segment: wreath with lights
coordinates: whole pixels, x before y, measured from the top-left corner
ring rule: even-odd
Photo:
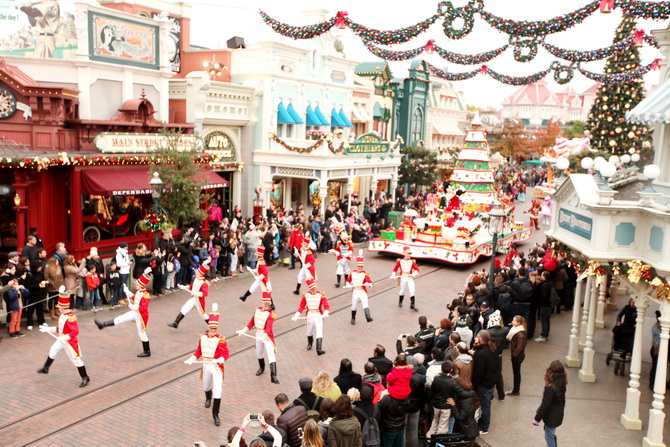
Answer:
[[[167,229],[173,227],[169,220],[167,214],[164,210],[160,210],[157,212],[148,212],[140,223],[140,225],[143,231],[152,231],[150,232],[164,231]]]

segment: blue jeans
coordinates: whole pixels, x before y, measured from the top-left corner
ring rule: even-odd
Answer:
[[[448,432],[449,434],[453,433],[454,426],[455,424],[455,417],[453,416],[451,416],[449,420],[449,425]]]
[[[127,274],[120,274],[120,276],[122,287],[124,286],[122,285],[128,285],[128,279],[130,275],[129,273]]]
[[[92,290],[88,290],[89,296],[90,307],[92,308],[95,307],[99,307],[100,303],[100,298],[99,291],[97,288]]]
[[[547,447],[557,447],[556,427],[550,427],[546,424],[544,425],[545,439],[547,443]]]
[[[542,327],[540,336],[548,338],[550,330],[550,321],[551,307],[541,307],[539,308],[541,327]]]
[[[491,408],[491,403],[495,386],[490,388],[477,387],[477,392],[480,398],[481,416],[478,422],[481,431],[487,432],[490,424]]]
[[[110,292],[110,297],[109,304],[112,305],[116,305],[118,304],[118,300],[124,298],[122,297],[123,293],[123,289],[122,286],[118,288],[113,288],[111,287],[109,288]]]
[[[381,431],[381,447],[403,447],[405,438],[405,429],[397,432],[387,432]]]
[[[415,412],[406,414],[406,440],[405,447],[418,447],[419,445],[418,433],[419,411]]]
[[[256,248],[246,248],[245,252],[246,256],[246,265],[252,269],[255,269],[257,261],[256,258]]]

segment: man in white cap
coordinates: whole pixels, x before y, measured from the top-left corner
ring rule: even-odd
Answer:
[[[313,279],[307,279],[307,283],[309,290],[303,293],[299,306],[295,314],[291,319],[296,322],[304,310],[307,309],[307,337],[308,341],[307,350],[311,350],[314,339],[314,332],[316,328],[316,351],[319,356],[326,353],[322,349],[323,327],[323,318],[328,317],[330,308],[325,293],[318,291],[316,283]]]
[[[222,388],[224,377],[224,362],[228,360],[230,354],[225,338],[217,333],[220,316],[218,312],[218,305],[214,303],[208,319],[208,332],[200,336],[198,346],[194,354],[187,359],[184,363],[191,366],[196,360],[203,358],[202,367],[202,380],[206,398],[204,407],[209,408],[212,404],[213,397],[212,415],[216,426],[220,425],[219,413],[222,393]]]
[[[356,317],[358,303],[361,302],[367,322],[373,322],[368,305],[368,299],[367,288],[373,285],[373,283],[367,272],[363,269],[364,263],[364,258],[360,249],[359,254],[356,258],[356,262],[357,268],[348,277],[345,282],[346,286],[353,287],[352,296],[351,319],[351,324],[354,325]]]
[[[189,311],[195,308],[203,320],[207,321],[208,317],[206,310],[206,299],[208,296],[208,288],[209,284],[205,277],[209,269],[210,258],[207,258],[196,270],[196,276],[193,282],[189,286],[179,285],[179,288],[189,291],[191,293],[191,297],[185,302],[175,320],[173,323],[168,323],[167,326],[177,329],[181,321]]]
[[[54,327],[46,326],[40,326],[40,332],[48,332],[58,334],[57,339],[51,347],[46,361],[43,367],[36,372],[42,374],[48,374],[51,365],[60,351],[65,350],[68,357],[77,368],[82,380],[79,387],[85,387],[90,381],[83,361],[81,357],[81,350],[78,341],[79,325],[78,327],[77,318],[70,309],[70,295],[65,291],[65,286],[61,286],[59,290],[58,302],[57,305],[60,309],[61,313],[58,321],[58,325]]]
[[[151,278],[151,267],[147,267],[142,275],[136,281],[136,291],[133,295],[126,287],[125,290],[127,295],[130,300],[129,307],[129,311],[111,320],[101,322],[96,319],[93,321],[101,331],[104,327],[113,326],[128,322],[135,321],[139,337],[142,342],[143,352],[137,355],[137,357],[150,357],[151,353],[150,349],[150,345],[147,333],[149,314],[149,309],[150,295],[146,289],[146,286]]]
[[[411,248],[406,245],[403,249],[404,258],[398,259],[392,271],[391,279],[398,279],[400,288],[399,291],[399,301],[398,306],[401,307],[404,299],[404,294],[406,289],[409,289],[411,303],[410,308],[417,312],[418,310],[415,305],[415,290],[414,277],[418,275],[419,269],[414,259],[411,258]]]
[[[265,369],[264,353],[267,354],[269,365],[270,363],[271,379],[271,383],[280,384],[277,378],[276,359],[276,348],[273,330],[273,326],[276,314],[270,309],[272,302],[272,295],[270,291],[263,291],[262,296],[262,306],[255,309],[254,314],[247,325],[241,330],[235,331],[240,337],[252,328],[256,327],[256,353],[259,365],[259,369],[256,373],[257,376],[262,374]]]

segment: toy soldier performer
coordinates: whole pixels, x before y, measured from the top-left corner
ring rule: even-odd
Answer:
[[[351,319],[351,324],[354,325],[356,317],[358,303],[361,302],[367,322],[373,322],[368,305],[368,299],[367,288],[373,285],[372,281],[368,274],[363,268],[364,262],[364,258],[362,255],[362,250],[360,250],[359,254],[356,258],[356,262],[357,268],[348,277],[345,282],[345,287],[353,287],[352,296]]]
[[[256,271],[249,269],[255,279],[252,284],[243,296],[239,297],[243,302],[254,292],[262,285],[262,291],[271,291],[272,289],[271,283],[269,279],[269,273],[266,262],[264,258],[265,249],[263,246],[259,246],[256,251],[257,261],[257,267]]]
[[[77,368],[82,380],[79,387],[85,387],[90,381],[83,361],[81,357],[81,350],[78,343],[78,338],[79,328],[76,317],[69,308],[70,304],[70,294],[66,292],[65,286],[60,286],[58,301],[57,305],[61,312],[57,326],[53,327],[41,326],[40,331],[58,335],[54,335],[57,339],[51,347],[46,361],[43,367],[36,372],[42,374],[48,374],[51,365],[60,351],[64,349],[68,357]]]
[[[292,292],[297,295],[300,295],[300,290],[303,280],[308,279],[312,279],[316,280],[316,274],[315,265],[316,259],[312,251],[309,247],[309,239],[303,239],[299,256],[301,264],[301,268],[298,274],[296,289]]]
[[[272,301],[272,296],[270,291],[263,291],[262,306],[255,309],[254,314],[245,328],[235,332],[240,336],[244,334],[249,330],[256,327],[256,351],[259,367],[256,376],[261,375],[265,369],[264,351],[267,356],[270,368],[272,383],[278,384],[280,383],[277,378],[276,359],[275,355],[276,351],[276,347],[273,332],[273,326],[275,315],[270,308]]]
[[[137,357],[150,357],[151,354],[149,341],[147,333],[149,314],[150,295],[146,289],[146,286],[151,278],[151,267],[147,267],[142,275],[136,281],[136,291],[134,295],[125,287],[126,294],[130,300],[129,305],[129,311],[111,320],[100,322],[96,319],[94,321],[98,328],[101,330],[108,326],[113,326],[128,322],[135,321],[139,337],[142,340],[143,352],[137,355]]]
[[[219,414],[222,392],[222,388],[224,377],[224,362],[228,360],[229,356],[229,351],[225,337],[217,334],[220,316],[218,312],[218,305],[214,303],[208,319],[208,332],[201,336],[195,353],[183,363],[190,365],[202,357],[202,374],[203,386],[206,398],[205,403],[205,408],[209,408],[212,404],[212,397],[213,399],[212,414],[215,426],[220,426]]]
[[[417,311],[419,310],[415,306],[415,286],[413,278],[419,273],[419,269],[415,261],[411,257],[411,249],[409,246],[405,246],[403,250],[404,256],[402,259],[398,259],[392,271],[391,279],[397,279],[400,287],[399,294],[399,301],[398,306],[402,308],[405,290],[408,287],[410,295],[410,309]]]
[[[299,306],[295,314],[291,319],[296,322],[306,307],[307,309],[307,338],[308,342],[307,346],[307,350],[311,350],[314,339],[314,330],[316,327],[316,351],[319,356],[326,353],[322,350],[323,328],[323,318],[328,317],[330,308],[325,293],[318,291],[316,283],[313,279],[307,279],[306,282],[308,286],[309,290],[303,293]]]
[[[335,245],[335,248],[329,252],[337,255],[337,267],[336,272],[337,282],[334,287],[340,287],[341,278],[343,274],[346,278],[350,273],[350,261],[353,255],[353,245],[349,239],[349,235],[345,229],[339,223],[336,228],[338,235],[338,239]]]
[[[178,285],[181,289],[190,291],[191,297],[185,302],[176,318],[174,322],[166,325],[168,326],[177,329],[181,321],[190,310],[195,308],[203,320],[207,321],[208,317],[206,310],[206,299],[208,296],[208,289],[209,283],[206,281],[205,276],[209,269],[209,264],[210,260],[208,257],[196,271],[196,279],[188,286]]]

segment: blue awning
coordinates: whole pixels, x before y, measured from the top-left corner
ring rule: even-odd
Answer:
[[[343,123],[338,112],[334,107],[331,112],[331,121],[330,125],[333,127],[346,127],[345,123]]]
[[[314,112],[316,116],[321,123],[321,125],[328,126],[330,126],[330,122],[321,111],[319,106],[317,106],[314,110]]]
[[[295,124],[302,124],[304,123],[301,117],[295,110],[292,104],[288,104],[287,111]]]
[[[295,123],[291,116],[286,109],[282,103],[278,103],[277,114],[277,123],[280,124],[295,124]]]
[[[344,112],[343,109],[340,109],[338,114],[338,118],[339,116],[341,122],[343,123],[344,127],[353,127],[353,125],[350,120]]]
[[[311,126],[319,126],[323,125],[314,111],[311,106],[308,106],[306,110],[306,125]]]

